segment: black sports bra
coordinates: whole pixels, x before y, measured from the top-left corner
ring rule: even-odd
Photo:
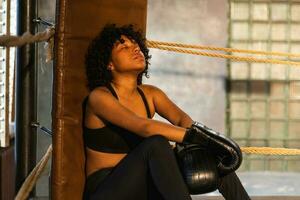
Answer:
[[[84,100],[82,105],[83,113],[83,120],[82,124],[83,128],[83,137],[85,146],[96,151],[106,152],[113,153],[127,153],[140,143],[144,138],[134,133],[113,124],[107,121],[104,122],[105,126],[101,128],[92,129],[85,126],[84,124],[86,104],[87,104],[88,96]],[[138,87],[138,91],[141,96],[146,108],[148,118],[151,118],[150,110],[145,96],[142,90]],[[109,83],[106,87],[107,87],[113,95],[118,99],[118,97],[116,93]]]

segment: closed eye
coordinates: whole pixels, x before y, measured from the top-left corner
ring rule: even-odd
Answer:
[[[121,50],[125,50],[129,48],[127,45],[122,45],[120,49]]]

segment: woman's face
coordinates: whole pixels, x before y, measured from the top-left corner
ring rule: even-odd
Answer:
[[[120,40],[117,41],[114,45],[114,46],[112,50],[112,57],[108,67],[110,70],[118,72],[135,72],[139,73],[143,71],[145,67],[145,59],[144,55],[140,49],[139,45],[134,41],[123,35],[122,35]]]

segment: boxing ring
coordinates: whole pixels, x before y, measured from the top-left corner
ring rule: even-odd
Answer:
[[[86,80],[84,74],[84,55],[90,40],[96,35],[101,27],[108,23],[114,23],[121,25],[129,23],[133,23],[139,28],[146,32],[147,0],[127,0],[101,1],[93,0],[88,2],[77,0],[58,0],[57,21],[54,28],[53,26],[45,38],[28,41],[26,43],[37,42],[42,40],[54,42],[54,50],[53,48],[54,62],[53,102],[52,119],[52,146],[49,147],[45,155],[37,165],[23,185],[16,199],[25,199],[28,195],[44,168],[52,153],[51,182],[51,199],[80,199],[83,192],[85,178],[84,167],[85,159],[82,136],[81,123],[81,111],[80,109],[82,101],[88,92],[85,86]],[[278,56],[293,58],[299,58],[300,54],[260,51],[197,45],[156,41],[148,40],[147,44],[149,48],[154,48],[166,51],[219,58],[231,59],[240,61],[264,63],[283,64],[299,67],[300,62],[293,61],[282,59],[278,59]],[[282,155],[300,155],[300,149],[275,148],[267,147],[240,147],[245,154]],[[214,51],[230,52],[251,54],[255,56],[241,56],[218,53]],[[276,56],[276,59],[266,59],[254,58],[257,54],[261,55]],[[3,42],[1,45],[5,46]]]

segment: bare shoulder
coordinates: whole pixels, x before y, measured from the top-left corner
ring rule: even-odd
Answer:
[[[142,88],[144,92],[152,96],[156,96],[158,94],[162,94],[164,93],[161,89],[156,86],[148,84],[142,84],[140,87]]]
[[[93,90],[89,93],[88,103],[91,105],[99,103],[99,101],[104,101],[111,96],[112,96],[110,92],[106,87],[102,86],[103,87],[98,87]]]

